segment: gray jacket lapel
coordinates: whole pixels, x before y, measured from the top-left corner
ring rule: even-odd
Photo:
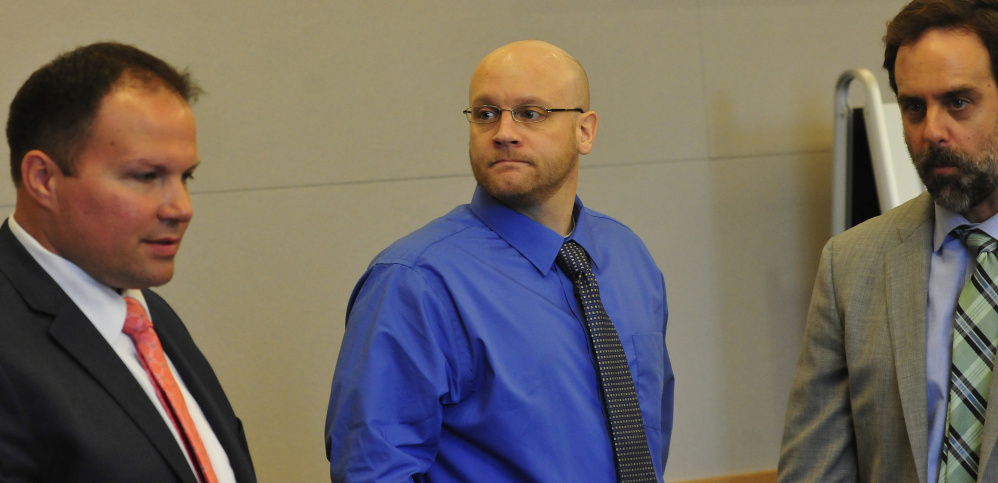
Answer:
[[[987,399],[989,403],[986,412],[982,440],[981,454],[979,464],[979,474],[978,481],[998,481],[998,463],[992,462],[998,436],[998,371],[993,371],[991,385]]]
[[[886,253],[884,266],[887,290],[887,311],[904,419],[915,462],[922,462],[916,466],[920,482],[926,483],[927,428],[928,424],[927,409],[926,340],[927,294],[929,266],[933,228],[933,205],[927,194],[922,194],[922,201],[909,204],[899,223],[898,234],[900,245]]]

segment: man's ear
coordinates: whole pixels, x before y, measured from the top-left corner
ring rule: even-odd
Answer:
[[[593,111],[588,111],[580,115],[577,131],[577,141],[579,153],[583,155],[589,154],[592,148],[598,125],[598,115]]]
[[[23,158],[21,164],[21,188],[39,205],[45,207],[53,207],[56,201],[55,178],[62,173],[58,165],[45,153],[39,150],[30,150]]]

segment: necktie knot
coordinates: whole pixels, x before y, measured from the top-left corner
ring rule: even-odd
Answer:
[[[134,338],[136,335],[148,330],[152,329],[152,324],[141,304],[135,299],[131,297],[125,297],[126,307],[126,318],[122,331],[126,334]]]
[[[993,252],[998,246],[998,241],[986,233],[978,229],[958,228],[954,230],[956,234],[971,251],[976,254]]]
[[[576,277],[590,273],[591,271],[587,253],[583,247],[573,240],[567,240],[562,246],[556,258],[556,262],[562,270],[571,276]]]

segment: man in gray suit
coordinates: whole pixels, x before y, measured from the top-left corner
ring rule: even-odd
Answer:
[[[788,405],[779,469],[779,481],[871,481],[875,482],[998,481],[998,383],[981,392],[983,421],[981,442],[956,452],[947,420],[951,373],[954,317],[958,297],[975,266],[975,253],[970,253],[953,228],[970,225],[998,239],[998,74],[998,0],[914,0],[888,24],[884,65],[900,105],[906,143],[928,193],[829,240],[823,251],[808,316],[805,339]],[[960,480],[947,465],[959,452]]]

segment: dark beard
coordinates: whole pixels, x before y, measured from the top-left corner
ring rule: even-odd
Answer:
[[[983,154],[980,159],[976,160],[948,148],[932,147],[913,157],[913,162],[919,175],[935,202],[944,208],[957,213],[964,213],[973,207],[978,205],[998,190],[998,161],[993,151]],[[957,173],[942,175],[933,174],[933,170],[939,167],[956,167]]]

